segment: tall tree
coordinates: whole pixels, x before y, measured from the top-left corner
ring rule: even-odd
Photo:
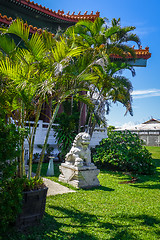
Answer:
[[[54,39],[52,35],[45,31],[43,35],[35,34],[29,35],[29,27],[20,20],[17,20],[12,23],[8,29],[1,29],[2,33],[0,40],[1,55],[0,70],[1,78],[5,86],[5,90],[8,85],[13,89],[14,95],[10,96],[10,89],[7,93],[11,99],[10,113],[14,110],[12,103],[15,102],[15,109],[17,109],[20,116],[19,126],[25,127],[26,121],[30,119],[30,114],[33,114],[35,118],[33,128],[30,124],[27,137],[29,145],[29,178],[31,177],[32,167],[32,162],[34,143],[37,126],[43,102],[54,98],[54,107],[47,131],[38,166],[36,176],[39,177],[50,130],[57,114],[59,108],[61,104],[66,98],[72,94],[77,95],[78,91],[84,88],[84,82],[87,80],[91,80],[95,77],[90,74],[80,74],[76,77],[71,75],[69,79],[65,70],[68,65],[71,64],[72,60],[84,51],[81,47],[74,46],[70,47],[62,36],[59,40]],[[24,167],[24,156],[21,163]],[[22,144],[22,150],[24,153],[23,142]],[[16,44],[15,38],[19,40]]]
[[[71,27],[66,31],[66,35],[70,38],[74,38],[75,45],[82,46],[87,48],[83,56],[83,64],[81,64],[81,67],[86,64],[86,69],[97,75],[98,77],[97,81],[93,83],[90,88],[91,90],[90,97],[95,96],[95,92],[97,97],[93,101],[96,107],[90,110],[89,125],[90,133],[92,134],[94,128],[95,122],[94,117],[98,114],[103,102],[106,101],[107,107],[109,111],[110,101],[116,102],[118,101],[122,103],[130,113],[132,116],[132,99],[131,97],[132,85],[129,80],[119,74],[121,70],[126,69],[132,70],[131,71],[134,76],[135,72],[134,69],[130,66],[128,64],[126,56],[130,53],[134,59],[135,55],[134,49],[128,46],[128,42],[134,42],[140,45],[140,40],[137,35],[132,33],[135,27],[120,27],[120,20],[113,19],[110,26],[108,27],[104,19],[98,17],[94,22],[88,21],[79,21],[76,25]],[[121,61],[112,61],[111,56],[116,55],[121,56]],[[93,120],[93,125],[91,120]]]

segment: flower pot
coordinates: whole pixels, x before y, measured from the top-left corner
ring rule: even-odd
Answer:
[[[16,226],[18,229],[22,229],[27,228],[27,227],[36,225],[42,218],[44,214],[45,210],[46,199],[47,193],[48,188],[46,187],[38,190],[34,190],[25,192],[23,192],[23,194],[22,211],[18,216],[16,220]]]

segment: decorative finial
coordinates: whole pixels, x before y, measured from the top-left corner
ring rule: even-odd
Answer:
[[[100,11],[99,13],[97,10],[96,14],[99,18],[100,13]]]
[[[87,11],[88,12],[87,10],[84,14],[85,15],[87,15]]]
[[[82,14],[81,13],[81,11],[79,11],[78,15]]]

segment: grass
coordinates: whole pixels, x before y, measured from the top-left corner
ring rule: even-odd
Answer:
[[[120,182],[126,181],[131,179],[131,176],[119,172],[103,171],[99,174],[99,178],[101,186],[90,190],[79,190],[75,193],[71,193],[47,197],[46,210],[45,216],[38,226],[30,229],[26,233],[12,233],[7,239],[23,240],[30,239],[36,240],[67,239],[90,239],[97,240],[95,239],[138,240],[156,240],[160,239],[160,158],[160,147],[147,147],[153,155],[153,157],[157,167],[156,173],[152,176],[138,176],[138,181],[134,184],[120,184]],[[58,175],[58,165],[56,165],[56,174],[52,179],[57,181]],[[48,167],[44,164],[42,171],[42,175],[45,175]]]

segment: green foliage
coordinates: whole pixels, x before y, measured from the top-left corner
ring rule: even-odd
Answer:
[[[80,115],[78,107],[78,103],[76,100],[72,99],[70,101],[69,97],[63,104],[63,106],[64,112],[58,115],[56,119],[56,123],[58,124],[53,126],[53,127],[57,141],[58,148],[60,152],[60,158],[63,159],[64,157],[70,149],[74,139],[78,132],[78,128],[79,116]]]
[[[49,156],[51,156],[54,149],[55,148],[49,145],[51,144],[47,144],[46,148],[46,152],[44,156],[44,162],[48,162],[49,160]],[[34,156],[35,160],[38,159],[39,159],[40,155],[41,154],[35,153]],[[43,148],[43,145],[39,144],[36,146],[41,149]]]
[[[60,150],[60,157],[64,157],[70,149],[74,139],[77,134],[77,125],[78,127],[77,120],[77,114],[68,115],[67,113],[62,113],[57,117],[57,121],[58,125],[54,126],[53,128],[55,132],[55,136],[57,140],[58,149]]]
[[[102,140],[99,145],[95,147],[96,148],[92,150],[93,160],[96,164],[102,167],[111,167],[119,170],[133,172],[139,174],[152,174],[154,171],[154,166],[152,162],[152,158],[151,155],[147,149],[143,146],[142,145],[142,140],[139,139],[138,135],[132,133],[128,131],[126,132],[109,132],[108,138]]]
[[[115,130],[115,126],[111,126],[111,125],[107,127],[107,133],[112,132],[110,131]]]
[[[20,137],[20,133],[19,131],[14,124],[6,124],[4,120],[0,119],[0,174],[0,227],[1,231],[5,231],[5,230],[10,222],[14,221],[20,209],[20,202],[22,197],[21,190],[22,192],[21,186],[16,185],[18,184],[13,179],[14,175],[15,176],[17,165],[15,158],[19,156],[20,154],[19,147]]]
[[[7,161],[8,160],[12,160],[19,156],[19,149],[20,133],[19,131],[14,124],[6,124],[4,120],[0,119],[0,164]]]
[[[1,233],[5,232],[9,225],[13,223],[14,223],[15,220],[18,214],[21,210],[22,202],[22,191],[23,187],[19,181],[22,179],[18,178],[14,179],[10,178],[12,179],[8,179],[0,183],[0,226],[0,233]]]
[[[44,188],[45,186],[43,182],[43,179],[41,178],[37,179],[34,177],[30,179],[29,179],[25,177],[21,180],[21,184],[23,188],[23,191],[37,190],[41,188]]]
[[[0,187],[1,187],[0,194],[0,213],[1,211],[0,218],[0,229],[1,229],[0,233],[4,233],[10,224],[11,225],[15,226],[14,225],[17,215],[21,212],[22,205],[23,191],[37,190],[44,187],[43,179],[39,179],[33,178],[29,179],[26,177],[22,177],[24,178],[11,178],[4,181],[3,182]]]

